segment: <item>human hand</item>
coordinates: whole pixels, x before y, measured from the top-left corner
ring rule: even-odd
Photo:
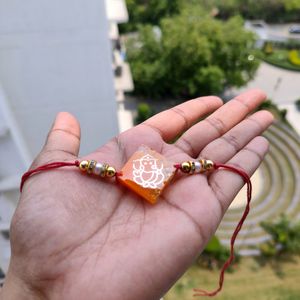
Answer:
[[[174,180],[166,189],[156,205],[149,204],[131,191],[111,180],[101,180],[84,175],[70,167],[38,174],[26,181],[11,227],[12,255],[8,275],[2,293],[2,299],[97,299],[114,300],[157,299],[163,295],[189,266],[204,247],[214,233],[226,210],[244,183],[238,175],[222,170],[215,171],[209,176],[202,174],[191,176],[186,175]],[[225,105],[216,97],[203,97],[189,101],[157,115],[143,123],[119,135],[102,147],[80,159],[94,159],[100,162],[106,162],[120,170],[132,154],[143,144],[148,146],[175,163],[200,157],[223,163],[232,164],[243,169],[250,175],[257,169],[268,149],[268,141],[259,135],[272,123],[273,115],[263,110],[248,116],[266,97],[261,91],[253,90],[240,95]],[[80,143],[80,128],[76,119],[68,113],[59,113],[43,149],[30,168],[54,161],[73,161],[77,159]],[[209,113],[213,113],[201,122],[192,125]],[[185,132],[174,144],[168,143]]]

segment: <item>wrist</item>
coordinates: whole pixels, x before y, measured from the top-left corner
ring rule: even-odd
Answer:
[[[22,280],[16,276],[15,276],[10,272],[8,272],[8,273],[3,286],[0,290],[0,300],[13,300],[18,299],[29,300],[39,300],[44,299],[34,291],[31,287]]]

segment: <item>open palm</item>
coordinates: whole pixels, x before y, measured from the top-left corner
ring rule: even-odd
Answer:
[[[243,184],[243,180],[238,176],[227,171],[219,170],[210,175],[178,176],[165,191],[156,205],[151,205],[113,180],[96,179],[82,174],[73,168],[65,168],[33,175],[25,184],[18,207],[14,216],[11,229],[12,256],[6,284],[2,294],[8,293],[9,287],[18,282],[23,288],[22,299],[35,299],[129,299],[157,299],[163,295],[194,260],[214,233],[225,211]],[[268,149],[268,142],[259,135],[272,123],[272,117],[268,112],[262,111],[249,115],[265,98],[262,92],[255,90],[244,93],[225,105],[216,97],[204,97],[192,100],[159,114],[118,136],[99,149],[80,159],[94,159],[100,162],[107,162],[119,170],[142,143],[155,150],[175,163],[200,157],[238,166],[250,174],[256,170]],[[59,113],[44,148],[33,164],[32,168],[51,161],[73,161],[77,158],[80,142],[80,129],[77,120],[68,113]],[[167,143],[179,136],[178,140],[172,144]],[[196,122],[210,113],[206,119]]]

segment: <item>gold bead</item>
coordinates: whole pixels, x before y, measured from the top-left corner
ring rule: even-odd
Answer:
[[[213,161],[209,160],[205,160],[204,166],[205,170],[209,171],[210,170],[212,169],[214,165]]]
[[[205,166],[205,161],[207,160],[203,159],[200,159],[199,161],[201,165],[201,169],[200,173],[204,173],[206,171]]]
[[[106,176],[109,177],[114,177],[116,175],[116,171],[114,167],[108,166],[106,169]]]
[[[185,161],[187,162],[184,162],[181,164],[181,168],[182,172],[187,173],[189,173],[191,170],[191,163],[189,161]]]
[[[79,166],[80,170],[85,172],[86,171],[87,171],[89,163],[90,162],[86,160],[82,160],[84,161],[81,161]]]

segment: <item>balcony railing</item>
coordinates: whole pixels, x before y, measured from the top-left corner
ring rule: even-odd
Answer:
[[[107,16],[108,20],[119,24],[128,22],[128,13],[126,5],[125,0],[106,0],[106,8]]]

